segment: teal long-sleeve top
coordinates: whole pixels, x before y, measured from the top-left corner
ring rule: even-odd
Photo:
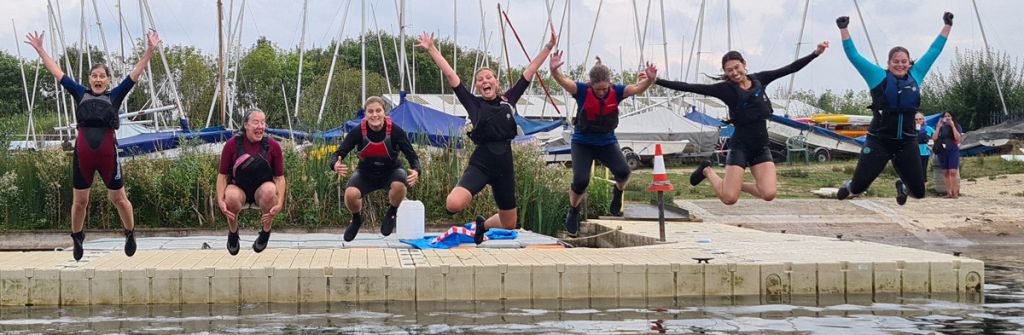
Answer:
[[[849,38],[842,41],[843,49],[849,60],[864,79],[871,90],[883,82],[886,76],[886,70],[872,63],[862,56],[857,50],[852,40]],[[940,34],[935,39],[925,54],[920,57],[909,70],[910,76],[920,85],[946,44],[947,38]]]

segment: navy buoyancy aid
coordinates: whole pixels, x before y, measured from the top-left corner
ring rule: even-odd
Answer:
[[[368,122],[364,119],[360,124],[363,141],[363,148],[357,153],[357,157],[366,162],[374,166],[385,166],[394,164],[395,158],[395,153],[392,149],[391,135],[392,127],[392,118],[385,116],[385,138],[379,142],[374,142],[369,139],[368,132]]]
[[[871,90],[872,104],[870,108],[873,114],[869,134],[886,138],[896,139],[915,138],[917,134],[915,127],[914,117],[920,106],[920,91],[917,81],[909,74],[903,79],[898,78],[887,70],[885,79],[877,86]]]
[[[604,98],[598,98],[594,92],[592,87],[588,87],[585,93],[584,102],[578,111],[576,119],[576,130],[585,133],[605,133],[613,131],[616,129],[619,122],[619,108],[618,110],[619,99],[614,88],[610,86],[608,92]]]
[[[244,148],[244,142],[247,140],[245,134],[234,137],[237,146],[236,151],[236,157],[232,166],[230,178],[231,182],[244,190],[255,190],[265,182],[273,180],[274,172],[268,157],[270,146],[269,138],[265,135],[261,142],[261,149],[259,154],[255,156],[248,154]]]
[[[494,100],[490,101],[483,100],[480,106],[482,107],[475,121],[471,116],[472,129],[469,133],[469,137],[477,144],[492,142],[507,142],[512,140],[517,134],[517,124],[513,115],[515,112],[515,106],[508,102],[504,96],[502,96]]]
[[[120,120],[117,112],[114,107],[109,94],[105,94],[95,95],[90,92],[86,92],[82,97],[75,112],[76,119],[78,127],[105,128],[118,129]]]

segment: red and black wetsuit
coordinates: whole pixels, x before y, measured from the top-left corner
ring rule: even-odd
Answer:
[[[407,183],[408,174],[398,159],[398,152],[403,153],[411,168],[419,172],[421,167],[418,157],[409,140],[406,132],[387,117],[385,121],[385,126],[378,130],[372,130],[365,119],[361,122],[360,126],[349,131],[331,159],[329,167],[332,171],[337,160],[343,160],[348,153],[355,149],[360,160],[357,167],[349,179],[347,187],[357,187],[363,196],[370,192],[381,189],[388,189],[392,182],[398,182]]]
[[[283,154],[279,142],[265,135],[262,140],[258,142],[249,141],[243,133],[231,138],[225,144],[221,157],[219,173],[228,176],[228,183],[242,189],[246,196],[246,204],[255,204],[255,192],[263,183],[273,181],[273,177],[284,176]]]
[[[108,93],[95,94],[65,74],[59,83],[72,94],[77,107],[75,112],[78,134],[76,141],[72,165],[72,176],[74,189],[90,189],[95,173],[99,172],[106,187],[111,190],[117,190],[123,188],[123,179],[117,155],[117,142],[114,134],[119,125],[118,111],[122,102],[136,82],[127,76],[120,84]]]

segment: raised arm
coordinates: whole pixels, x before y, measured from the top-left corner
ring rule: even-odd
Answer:
[[[674,90],[694,93],[714,97],[724,101],[725,95],[730,89],[725,82],[720,82],[713,84],[692,84],[680,81],[670,81],[662,79],[658,79],[654,82],[660,86]]]
[[[842,16],[836,19],[836,23],[841,33],[843,49],[848,59],[866,82],[869,88],[872,88],[879,84],[885,77],[885,70],[869,61],[859,54],[852,40],[847,28],[849,23],[849,17]]]
[[[147,39],[147,48],[145,52],[133,69],[129,75],[132,81],[137,81],[145,69],[146,66],[152,58],[154,52],[161,41],[156,31],[151,29],[146,35]]]
[[[829,46],[829,41],[823,41],[817,45],[817,48],[810,54],[797,60],[792,63],[778,69],[760,72],[758,75],[763,85],[767,85],[775,80],[779,78],[796,72],[802,69],[826,50]]]
[[[950,32],[953,18],[953,14],[949,12],[945,12],[943,17],[944,25],[939,34],[930,46],[928,50],[914,63],[910,70],[911,75],[920,83],[922,83],[924,78],[932,65],[942,51],[947,40]]]
[[[440,52],[436,48],[434,44],[434,38],[433,34],[422,33],[414,46],[425,50],[439,68],[451,87],[456,87],[460,85],[461,81],[457,74]]]
[[[550,38],[548,42],[544,47],[531,61],[522,74],[523,78],[528,81],[532,81],[533,77],[556,44],[557,42],[557,34],[554,29],[553,24],[550,25],[551,33]]]
[[[56,62],[48,55],[43,46],[43,32],[35,32],[27,34],[25,43],[30,45],[38,54],[47,70],[58,80],[61,80],[65,74]]]
[[[623,92],[623,98],[625,98],[642,93],[655,83],[657,79],[657,69],[653,63],[647,63],[644,72],[642,72],[640,76],[641,82],[626,86]]]
[[[561,58],[564,53],[561,51],[556,51],[550,55],[550,70],[552,77],[565,91],[571,95],[575,95],[577,91],[576,83],[562,74],[559,69],[564,63]]]

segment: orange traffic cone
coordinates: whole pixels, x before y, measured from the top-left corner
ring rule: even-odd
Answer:
[[[668,178],[662,152],[661,144],[656,144],[655,156],[654,158],[653,181],[646,189],[650,192],[661,192],[673,190],[673,186]]]

